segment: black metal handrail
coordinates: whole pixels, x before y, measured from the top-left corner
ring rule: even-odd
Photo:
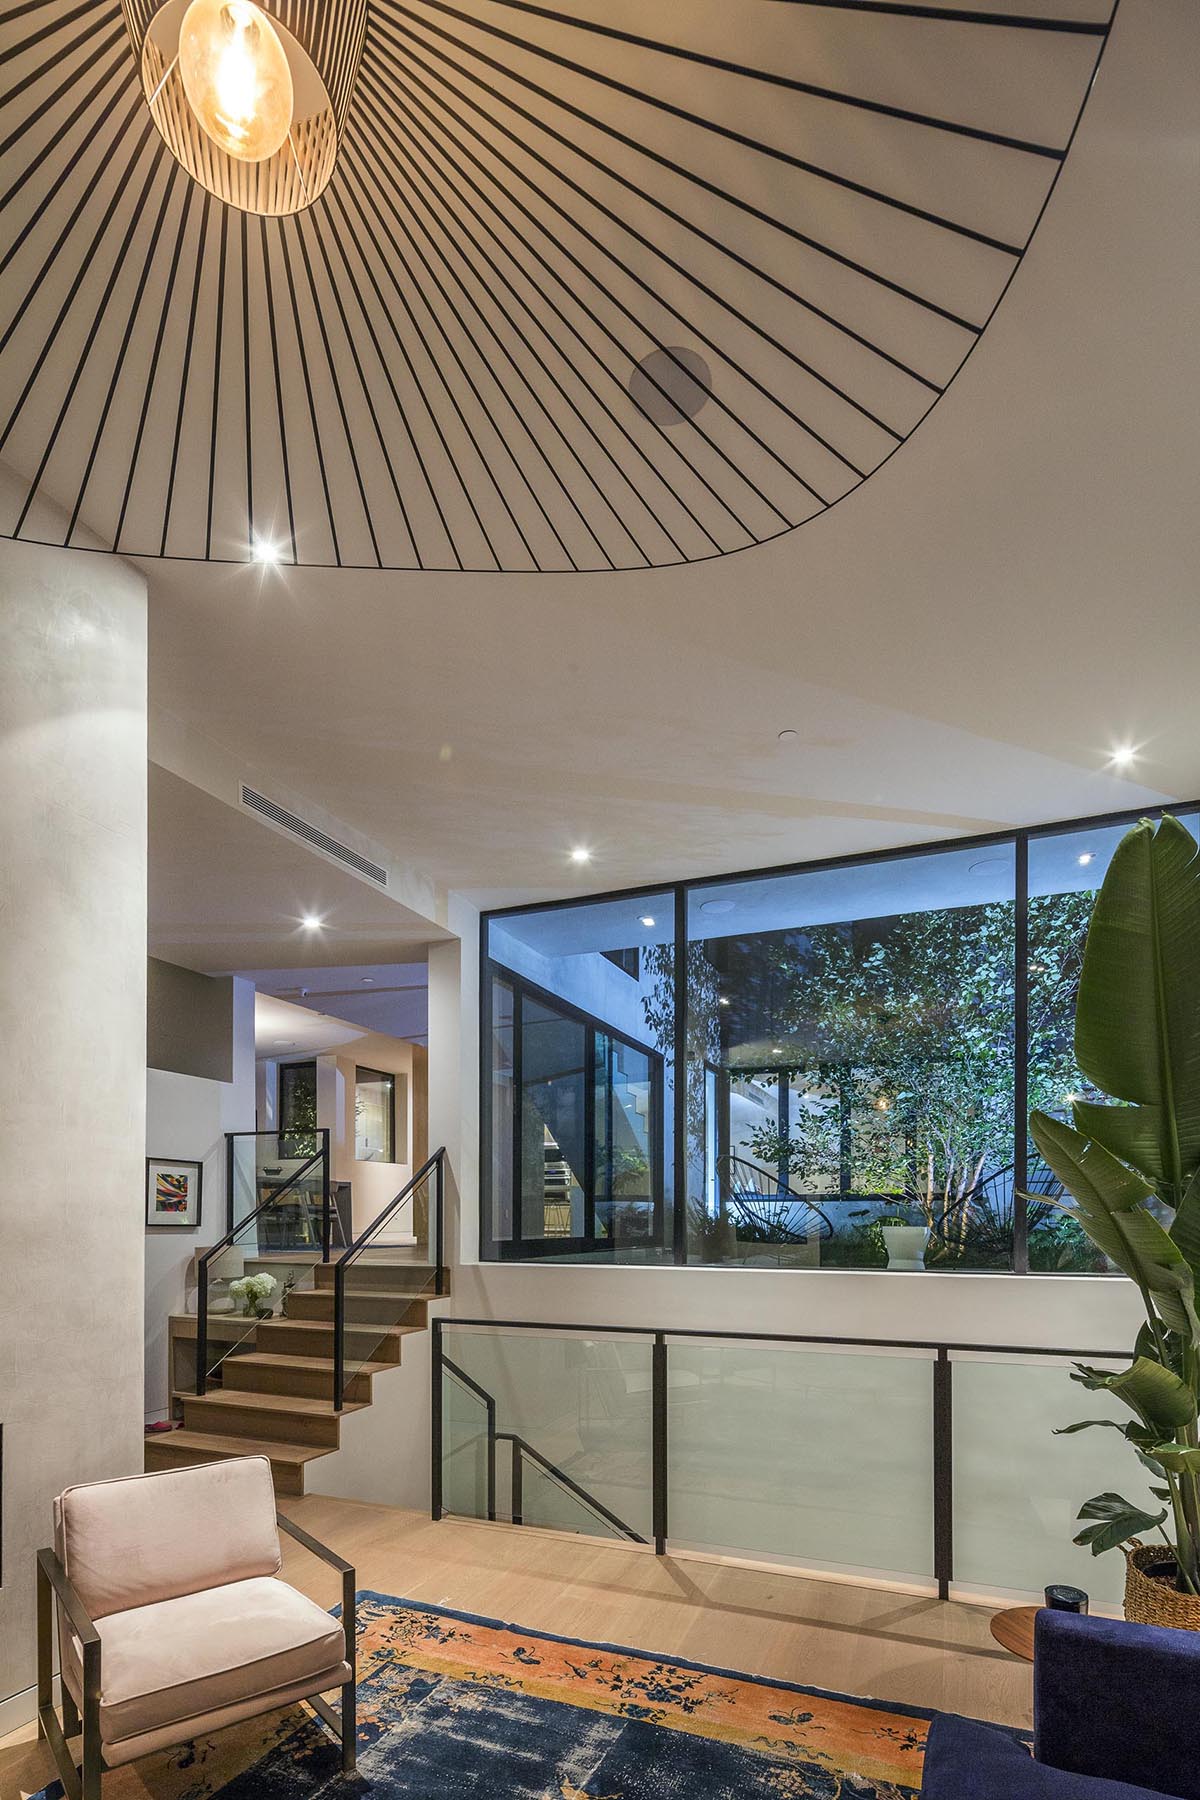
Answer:
[[[208,1338],[207,1325],[208,1267],[213,1257],[231,1245],[235,1237],[278,1203],[289,1190],[301,1181],[319,1164],[324,1168],[322,1203],[322,1261],[329,1261],[330,1235],[330,1186],[328,1176],[329,1152],[329,1129],[323,1127],[318,1134],[322,1140],[321,1148],[268,1195],[254,1210],[239,1221],[219,1240],[205,1251],[198,1264],[196,1382],[196,1396],[203,1397],[207,1390],[207,1360]],[[227,1142],[240,1135],[279,1135],[271,1133],[236,1134],[227,1134]],[[230,1204],[232,1204],[232,1183],[230,1183]]]
[[[523,1457],[527,1456],[582,1503],[610,1524],[618,1534],[629,1541],[644,1545],[649,1541],[608,1508],[519,1434],[505,1431],[497,1433],[497,1441],[506,1441],[512,1444],[512,1456],[510,1516],[514,1525],[523,1525]]]
[[[486,1509],[488,1522],[496,1522],[496,1454],[497,1432],[497,1403],[495,1397],[464,1370],[450,1359],[443,1356],[442,1365],[446,1371],[476,1396],[484,1404],[486,1419]]]
[[[334,1264],[333,1403],[335,1412],[343,1410],[345,1381],[346,1292],[345,1283],[347,1269],[357,1256],[370,1245],[382,1228],[405,1201],[414,1195],[433,1172],[435,1214],[433,1231],[434,1297],[441,1297],[445,1291],[444,1244],[445,1146],[440,1146],[413,1175],[403,1188],[342,1253]],[[422,1297],[414,1294],[412,1300]]]
[[[917,1350],[931,1352],[932,1484],[931,1528],[933,1572],[940,1598],[946,1600],[954,1577],[953,1354],[1046,1357],[1125,1364],[1128,1351],[951,1341],[724,1330],[698,1327],[669,1328],[457,1317],[433,1320],[431,1470],[432,1518],[442,1518],[442,1465],[443,1451],[442,1374],[448,1367],[462,1379],[463,1373],[446,1354],[443,1337],[447,1328],[482,1328],[495,1333],[514,1331],[570,1333],[593,1337],[637,1337],[651,1346],[651,1494],[654,1552],[665,1555],[668,1539],[669,1463],[667,1450],[670,1340],[675,1339],[729,1343],[758,1342],[874,1350]],[[571,1478],[551,1464],[550,1472],[571,1484]],[[607,1515],[609,1522],[628,1531],[614,1515]],[[471,1387],[482,1395],[487,1392],[471,1378]],[[600,1509],[600,1504],[581,1490],[581,1496]],[[511,1439],[515,1434],[501,1432],[498,1437]],[[645,1542],[629,1529],[635,1541]]]
[[[496,1451],[498,1443],[507,1442],[512,1446],[510,1518],[514,1525],[523,1524],[523,1460],[526,1456],[628,1541],[644,1544],[648,1541],[631,1526],[548,1458],[520,1433],[497,1429],[497,1400],[488,1390],[442,1351],[440,1358],[441,1368],[456,1379],[484,1404],[486,1419],[486,1509],[489,1522],[496,1521]]]

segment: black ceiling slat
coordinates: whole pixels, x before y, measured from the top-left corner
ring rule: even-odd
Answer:
[[[617,461],[611,448],[571,397],[531,341],[506,308],[501,309],[527,350],[611,466],[619,481],[631,494],[635,492],[628,474]],[[493,278],[503,286],[514,302],[527,316],[534,327],[542,332],[584,387],[588,386],[586,378],[548,331],[527,301],[523,301],[508,279],[476,235],[465,225],[460,211],[457,222],[460,229],[487,266]],[[602,503],[612,515],[622,533],[630,538],[648,566],[653,562],[630,525],[622,519],[614,501],[595,480],[588,466],[576,453],[576,459],[591,481]],[[436,200],[441,190],[433,185],[435,179],[444,182],[450,178],[429,160],[431,151],[436,151],[443,160],[446,154],[426,135],[418,151],[430,165],[430,173],[423,178]],[[660,517],[654,513],[643,495],[636,495],[637,499],[675,548],[681,560],[686,560],[683,550]],[[464,195],[460,192],[453,195],[456,205],[466,208],[470,215],[499,245],[500,241]],[[605,406],[605,414],[621,433],[632,450],[639,454],[637,445],[613,413]],[[540,287],[533,283],[526,270],[526,276],[544,304],[553,305]],[[555,314],[566,324],[565,318],[554,308]],[[592,399],[598,399],[593,390]]]
[[[700,51],[648,38],[600,21],[561,12],[536,4],[534,0],[496,0],[497,4],[558,24],[622,42],[637,49],[676,58],[735,76],[771,85],[826,102],[870,112],[907,124],[969,138],[1053,160],[1062,160],[1063,150],[885,103],[810,83],[777,71],[759,69]],[[562,57],[531,40],[518,40],[515,35],[509,39],[535,55],[551,56],[576,72],[584,73],[657,106],[667,104]],[[767,154],[777,154],[770,147],[734,133],[739,141]],[[789,157],[795,164],[810,173],[828,175],[827,171]],[[699,117],[672,106],[670,110],[696,124]],[[445,11],[456,11],[443,0],[423,0]],[[494,29],[476,16],[470,22],[485,30]]]
[[[333,367],[333,352],[317,290],[317,282],[309,259],[305,231],[310,230],[315,236],[329,286],[344,333],[345,345],[354,361],[354,373],[358,374],[358,383],[369,412],[383,463],[387,471],[405,528],[414,556],[417,554],[417,540],[408,521],[408,510],[405,506],[405,498],[401,492],[387,444],[371,392],[371,385],[363,372],[362,362],[345,311],[340,291],[319,229],[320,219],[310,207],[297,215],[297,242],[300,248],[300,256],[304,257],[304,271],[308,277],[308,288],[313,304],[330,367]],[[362,506],[376,560],[383,568],[383,560],[371,516],[371,511],[363,483],[362,471],[358,465],[358,455],[354,449],[354,437],[345,414],[345,407],[340,387],[335,387],[336,400],[342,417],[342,429],[345,439],[345,445],[354,464],[354,481],[358,482],[358,494],[362,500]]]
[[[597,68],[588,68],[586,63],[578,63],[526,38],[518,38],[515,32],[505,31],[450,4],[450,0],[421,0],[421,4],[433,6],[436,11],[512,45],[513,49],[524,50],[568,70],[575,76],[584,76],[629,99],[654,108],[701,131],[709,131],[716,137],[754,152],[755,157],[766,157],[800,173],[845,189],[849,193],[908,214],[914,218],[982,244],[1007,256],[1020,256],[1020,247],[989,236],[957,221],[900,199],[899,195],[883,193],[883,189],[852,180],[850,175],[839,175],[835,169],[827,169],[776,144],[769,144],[745,131],[740,131],[676,104],[612,76],[607,76]],[[407,4],[398,8],[412,18],[420,18]],[[512,80],[525,79],[510,67],[507,73]],[[997,148],[1003,148],[1001,139],[989,138]],[[376,4],[387,7],[387,0],[376,0]],[[1052,160],[1061,161],[1059,153],[1052,153]],[[1010,143],[1008,149],[1021,148]],[[474,57],[481,53],[471,48]]]
[[[134,304],[129,308],[124,329],[109,381],[108,389],[93,438],[92,445],[68,524],[65,541],[69,544],[74,533],[116,393],[122,370],[140,313],[141,303],[147,291],[149,274],[156,246],[165,221],[169,204],[177,186],[176,179],[181,173],[178,164],[171,160],[165,165],[166,175],[157,217],[151,229],[147,252],[135,289]],[[136,451],[130,467],[136,464]]]
[[[283,256],[285,272],[309,412],[332,543],[337,567],[342,565],[341,553],[316,407],[287,239],[294,222],[289,221],[280,227],[276,235]],[[379,562],[378,547],[356,459],[351,447],[351,455],[363,508],[376,557]],[[332,357],[328,358],[328,367],[342,419],[345,424],[345,414]]]
[[[386,302],[371,263],[364,258],[363,263],[382,309],[436,432],[443,451],[453,469],[460,488],[498,570],[503,566],[479,509],[473,492],[463,475],[430,398],[426,393],[398,330],[395,313]],[[380,266],[385,270],[427,357],[428,347],[409,307],[407,295],[386,265],[385,258],[379,256]],[[342,183],[352,194],[359,220],[379,255],[378,244],[364,209],[364,195],[354,193],[349,183]],[[456,403],[448,387],[444,373],[431,361],[432,366],[453,408],[457,411]],[[483,463],[485,471],[495,490],[494,480]],[[340,186],[334,196],[341,202]]]
[[[697,275],[690,271],[628,223],[620,220],[615,213],[581,185],[536,152],[526,140],[520,144],[524,151],[644,247],[649,250],[669,267],[697,287],[706,297],[722,307],[750,329],[755,328],[747,315],[727,301]],[[758,390],[764,399],[784,412],[794,425],[809,435],[860,478],[864,478],[864,472],[787,404],[781,396],[770,392],[722,349],[698,331],[693,322],[685,319],[676,309],[668,306],[688,329],[692,330],[699,340],[706,343],[745,379]],[[857,411],[864,415],[897,442],[902,440],[903,434],[894,430],[852,399],[834,383],[824,377],[806,361],[793,353],[768,334],[760,333],[770,344]],[[516,134],[451,86],[449,90],[513,142],[520,142]],[[437,103],[443,104],[418,77],[413,77],[409,71],[408,79]],[[418,57],[413,55],[413,60],[427,73],[435,73]],[[472,135],[483,141],[479,134],[473,131]],[[409,98],[411,103],[417,104],[410,93]],[[606,251],[615,260],[615,252]],[[667,307],[667,303],[660,298],[660,303]],[[491,154],[498,154],[492,146]],[[640,278],[630,275],[635,281]]]
[[[123,259],[135,234],[152,184],[160,165],[157,153],[153,150],[147,160],[146,172],[124,235],[120,252],[114,261],[100,299],[94,311],[82,352],[77,358],[72,377],[34,475],[16,529],[18,537],[28,512],[40,492],[42,480],[70,406],[82,377],[114,287],[122,272]],[[141,157],[140,153],[126,165],[119,184],[89,249],[88,256],[39,358],[38,369],[48,355],[63,321],[80,289],[83,274],[108,226]],[[29,392],[26,388],[0,442],[2,447]]]
[[[770,446],[730,408],[720,395],[714,392],[710,398],[721,411],[727,414],[739,428],[743,430],[770,456],[780,464],[798,482],[807,489],[810,494],[822,507],[828,504],[825,498],[814,489],[787,464],[778,452]],[[603,245],[586,229],[578,219],[572,219],[544,192],[541,197],[546,203],[578,231],[596,249],[615,263],[629,279],[650,293],[653,293],[648,284],[625,264],[621,260],[609,246]],[[771,398],[747,373],[728,352],[723,350],[695,326],[694,322],[687,319],[675,308],[661,296],[654,296],[664,309],[673,313],[698,340],[706,345],[741,376],[764,391],[764,397]],[[613,292],[602,284],[598,277],[592,276],[595,283],[609,303],[617,308],[633,320],[633,316]],[[722,459],[729,461],[728,455],[709,437],[703,426],[695,427]],[[760,499],[780,516],[779,510],[749,479],[743,472],[743,479],[753,486]],[[670,400],[669,389],[663,385],[651,371],[644,371],[648,379]],[[579,262],[567,248],[561,238],[558,242],[559,249],[583,272],[587,273]],[[817,435],[801,420],[795,417],[795,422],[812,435]],[[677,359],[669,348],[664,347],[664,351],[674,362],[679,363]],[[853,463],[847,463],[861,479],[862,472],[854,467]],[[847,462],[846,458],[836,451],[831,452],[842,461]],[[513,195],[514,204],[520,204]],[[493,149],[492,154],[501,154]],[[826,449],[833,448],[825,444]],[[631,357],[631,362],[638,359]]]
[[[623,524],[611,501],[596,482],[587,464],[579,454],[534,386],[497,336],[495,340],[533,401],[583,476],[589,481],[605,507],[611,512],[621,534],[628,537],[649,564],[649,559],[629,528]],[[576,416],[583,420],[509,311],[493,292],[491,299],[503,318]],[[610,568],[615,566],[606,548],[560,475],[551,469],[560,489]],[[470,241],[478,253],[478,243],[463,223],[460,211],[455,218],[455,229]],[[423,213],[434,214],[434,209],[427,200],[422,200]],[[472,261],[470,267],[478,281],[478,264]],[[414,171],[409,165],[406,176],[411,185]],[[452,197],[456,205],[461,205],[461,198],[456,195]],[[446,257],[441,255],[443,266],[449,269]],[[467,293],[460,279],[456,278],[462,292]],[[472,304],[478,312],[478,304],[472,299]]]
[[[932,112],[919,94],[827,79],[802,38],[779,64],[745,32],[705,39],[684,8],[666,31],[628,29],[594,1],[372,0],[359,78],[333,183],[305,216],[251,222],[205,193],[200,208],[150,117],[115,0],[25,0],[0,14],[0,67],[34,71],[4,96],[3,387],[12,404],[0,441],[15,468],[35,474],[10,535],[59,532],[32,505],[44,478],[61,506],[67,538],[109,536],[99,511],[110,506],[123,553],[244,561],[277,499],[287,507],[292,559],[342,566],[523,570],[657,566],[720,557],[784,534],[841,499],[897,452],[967,360],[1014,280],[1073,142],[1115,17],[1071,20],[976,5],[899,0],[788,0],[797,33],[824,18],[857,43],[885,18],[896,22],[891,41],[941,59]],[[939,181],[959,139],[1002,200],[954,201],[883,173],[874,187],[755,131],[772,93],[812,118],[857,117],[890,168],[907,141]],[[1035,77],[1051,33],[1093,45],[1066,62],[1033,138],[1004,133],[1006,90],[956,106],[955,64],[973,28],[1006,32],[1003,83]],[[711,359],[717,379],[703,414],[669,428],[634,407],[628,377],[648,346],[687,370],[688,344]],[[286,0],[326,48],[349,48],[350,17],[326,0]],[[807,202],[820,199],[822,223],[805,232]],[[670,381],[652,364],[647,382],[670,397]],[[158,0],[134,0],[142,24]]]
[[[725,190],[708,182],[695,171],[660,156],[646,145],[627,137],[598,115],[587,115],[567,101],[472,47],[469,54],[479,61],[602,131],[692,182],[734,205],[763,218],[775,228],[842,266],[929,311],[967,332],[977,334],[982,328],[915,291],[909,289],[813,237],[764,214]],[[434,32],[461,53],[464,47],[452,34],[424,20],[407,5],[399,4],[396,8],[411,20]],[[378,6],[385,6],[388,0],[375,0]]]
[[[964,8],[920,4],[915,0],[772,0],[777,4],[787,4],[825,10],[900,17],[935,22],[960,23],[1074,35],[1104,36],[1111,21],[1088,21],[980,11]]]
[[[506,435],[501,429],[458,350],[454,347],[439,315],[440,309],[430,308],[442,337],[498,443],[503,446],[512,466],[537,510],[569,563],[574,566],[570,552],[529,478]],[[408,247],[421,263],[472,348],[486,364],[473,335],[427,262],[413,235],[408,232]],[[535,568],[540,566],[538,558],[507,494],[493,471],[493,480],[507,512]],[[407,273],[407,259],[384,222],[383,226]],[[394,193],[388,195],[388,205],[397,223],[401,223]],[[464,416],[463,422],[482,461],[483,452]],[[372,171],[378,184],[380,179],[376,171]]]
[[[270,263],[267,219],[260,217],[258,221],[261,253],[261,268],[267,305],[267,315],[284,486],[293,564],[298,562],[296,519],[287,436],[286,416],[281,376],[273,288]],[[249,441],[251,420],[250,383],[247,375],[246,393],[248,436]],[[245,224],[247,215],[243,212],[243,259],[247,258]],[[246,337],[247,350],[251,341],[248,331]]]

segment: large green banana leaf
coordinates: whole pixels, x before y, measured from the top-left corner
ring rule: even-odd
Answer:
[[[1168,1329],[1200,1345],[1200,1331],[1195,1304],[1196,1276],[1179,1245],[1146,1207],[1151,1192],[1146,1181],[1115,1158],[1106,1148],[1085,1138],[1079,1131],[1036,1110],[1030,1117],[1030,1131],[1042,1156],[1075,1199],[1078,1219],[1097,1246],[1144,1290],[1153,1295],[1158,1313]]]
[[[1075,1105],[1076,1124],[1084,1135],[1142,1170],[1175,1205],[1200,1163],[1200,854],[1189,832],[1169,815],[1156,827],[1145,821],[1128,833],[1117,848],[1095,905],[1087,939],[1076,1013],[1075,1048],[1079,1068],[1095,1086],[1130,1106]]]

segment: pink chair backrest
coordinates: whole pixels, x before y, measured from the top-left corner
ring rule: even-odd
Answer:
[[[249,1457],[69,1488],[55,1502],[56,1542],[70,1580],[93,1619],[240,1580],[279,1573],[281,1560],[270,1466],[266,1458]]]

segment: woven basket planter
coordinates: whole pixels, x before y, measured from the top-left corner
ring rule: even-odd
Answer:
[[[1148,1565],[1165,1560],[1165,1547],[1138,1545],[1127,1552],[1124,1612],[1128,1621],[1200,1632],[1200,1596],[1178,1592],[1171,1584],[1147,1576],[1144,1571]]]

